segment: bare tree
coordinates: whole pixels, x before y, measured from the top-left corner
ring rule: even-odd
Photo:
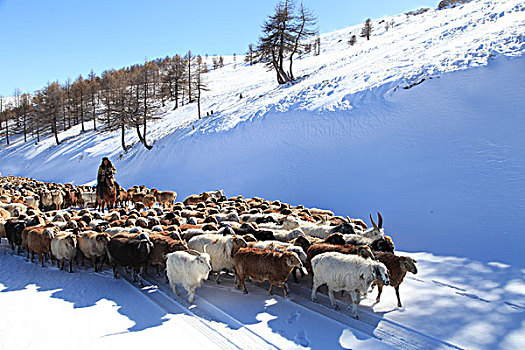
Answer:
[[[95,71],[91,70],[88,76],[88,91],[89,93],[90,103],[92,110],[92,114],[94,131],[98,130],[96,124],[97,116],[96,114],[97,96],[99,88],[99,83],[98,78],[94,72]]]
[[[316,26],[317,21],[317,17],[308,9],[304,7],[303,3],[301,3],[298,14],[295,18],[295,25],[293,28],[293,34],[295,38],[291,50],[289,58],[289,75],[291,80],[295,80],[292,69],[293,61],[293,56],[304,48],[304,44],[301,45],[302,41],[314,36],[318,33]]]
[[[191,51],[191,49],[186,56],[187,64],[187,76],[188,96],[188,103],[192,103],[193,102],[193,98],[191,89],[192,85],[192,61],[193,57]]]
[[[203,76],[204,70],[204,64],[202,61],[201,55],[197,57],[197,62],[195,79],[196,83],[195,86],[197,91],[198,113],[198,118],[201,119],[201,95],[203,91],[209,91],[206,84],[205,84]]]
[[[252,66],[254,62],[254,57],[255,53],[253,49],[253,45],[251,44],[249,44],[248,49],[245,56],[245,63],[249,63],[250,66]]]
[[[276,71],[277,81],[280,85],[295,79],[292,70],[294,56],[303,50],[304,45],[303,41],[317,33],[317,29],[315,28],[316,18],[311,11],[307,9],[301,4],[297,15],[294,14],[295,5],[293,0],[281,0],[275,7],[274,14],[270,15],[263,25],[261,34],[257,48],[257,55],[260,61],[265,62],[269,69]],[[289,61],[289,68],[287,73],[284,68],[284,58],[288,55]]]

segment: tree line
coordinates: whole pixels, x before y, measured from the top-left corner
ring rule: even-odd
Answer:
[[[6,143],[10,145],[10,135],[22,134],[26,143],[30,138],[39,143],[43,134],[52,133],[58,146],[61,142],[59,132],[67,130],[73,126],[80,125],[82,132],[86,131],[86,123],[93,123],[94,132],[100,128],[111,131],[119,130],[121,134],[121,144],[124,151],[129,147],[125,142],[126,130],[131,129],[136,132],[141,144],[148,149],[153,148],[146,138],[148,122],[156,118],[155,112],[168,101],[175,101],[174,110],[189,103],[197,103],[198,118],[202,118],[200,105],[202,93],[208,90],[203,76],[208,70],[207,65],[200,55],[195,56],[189,51],[185,56],[178,55],[161,59],[157,59],[117,70],[113,69],[104,71],[99,77],[92,70],[85,79],[81,74],[73,81],[67,79],[64,83],[50,82],[43,88],[33,93],[23,93],[16,87],[9,103],[0,95],[0,132],[5,135]],[[214,70],[224,66],[223,56],[213,58]]]
[[[119,130],[121,134],[121,145],[125,152],[129,147],[125,142],[126,130],[131,129],[136,132],[140,142],[147,150],[153,147],[147,140],[147,124],[152,120],[158,118],[155,112],[168,101],[175,101],[174,110],[189,103],[197,103],[198,118],[201,118],[201,99],[203,91],[208,91],[203,74],[208,72],[207,55],[203,58],[188,51],[187,55],[161,58],[117,70],[113,69],[104,71],[99,77],[92,70],[85,79],[81,74],[73,82],[69,78],[63,83],[53,82],[32,94],[22,93],[19,89],[15,89],[12,102],[7,105],[0,95],[0,133],[4,131],[7,145],[11,134],[23,134],[25,143],[30,137],[39,142],[42,134],[51,132],[58,146],[61,142],[58,133],[80,124],[83,133],[86,129],[85,124],[92,121],[95,132],[99,128],[111,131]],[[265,64],[269,70],[275,72],[277,83],[284,84],[296,80],[293,70],[294,59],[305,54],[319,55],[321,43],[318,33],[316,15],[302,4],[297,5],[295,0],[280,0],[261,28],[262,32],[256,45],[250,44],[244,60],[247,65],[259,63]],[[372,29],[371,19],[367,19],[359,36],[370,40]],[[224,58],[215,56],[211,59],[213,69],[218,69],[224,66]],[[357,40],[356,35],[351,35],[348,44],[353,46]],[[237,64],[237,58],[234,53],[234,68]],[[387,31],[393,22],[385,25]]]

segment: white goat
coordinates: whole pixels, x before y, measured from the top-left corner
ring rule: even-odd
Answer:
[[[208,254],[204,253],[197,255],[193,255],[183,251],[177,251],[166,255],[167,260],[166,265],[166,273],[170,284],[175,294],[179,295],[176,285],[180,284],[184,287],[188,294],[188,300],[191,304],[194,301],[195,289],[201,286],[203,280],[207,279],[210,271],[211,271],[210,258]]]
[[[313,272],[313,283],[311,299],[316,302],[316,293],[318,288],[323,284],[327,284],[329,298],[334,309],[338,309],[333,293],[344,290],[349,292],[351,300],[349,306],[352,316],[358,318],[357,307],[361,299],[361,295],[365,295],[373,282],[378,281],[388,286],[389,282],[387,270],[384,264],[370,259],[365,259],[356,255],[348,255],[336,252],[327,252],[315,256],[311,261]]]

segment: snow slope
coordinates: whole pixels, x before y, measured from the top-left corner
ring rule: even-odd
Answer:
[[[379,20],[374,21],[374,35],[369,42],[361,39],[352,48],[346,43],[351,33],[358,33],[360,25],[322,35],[322,55],[304,57],[295,63],[295,75],[301,78],[294,84],[277,86],[273,74],[260,65],[248,67],[230,61],[225,67],[207,74],[210,91],[203,102],[203,111],[215,111],[212,116],[197,120],[195,103],[173,111],[173,103],[158,113],[163,119],[150,126],[148,136],[155,148],[150,152],[137,145],[127,154],[121,154],[119,134],[88,132],[78,136],[80,128],[74,128],[59,135],[65,142],[57,147],[51,137],[36,145],[19,141],[0,149],[0,172],[31,176],[43,180],[82,183],[93,181],[100,158],[109,153],[117,166],[117,178],[125,187],[138,183],[179,192],[179,198],[205,190],[223,188],[228,195],[260,196],[292,203],[329,208],[340,214],[366,218],[369,212],[380,210],[385,218],[386,228],[400,249],[466,257],[484,262],[499,261],[524,267],[520,244],[525,217],[525,157],[523,152],[525,72],[525,4],[515,0],[484,0],[441,11],[430,11],[418,16],[401,15],[383,20],[396,22],[387,32]],[[133,131],[128,131],[127,143],[137,143]]]

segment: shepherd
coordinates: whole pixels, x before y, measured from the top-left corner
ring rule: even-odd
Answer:
[[[99,166],[97,178],[97,201],[101,206],[102,210],[104,210],[104,201],[109,206],[113,207],[119,195],[120,190],[120,186],[115,182],[114,177],[116,170],[111,162],[108,157],[103,157],[101,165]]]

